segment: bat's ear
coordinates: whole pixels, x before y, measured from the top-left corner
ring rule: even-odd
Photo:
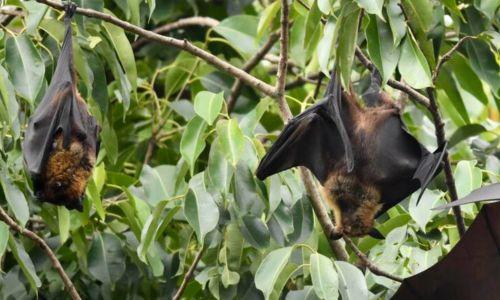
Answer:
[[[381,88],[382,80],[381,74],[379,72],[375,67],[371,72],[370,80],[371,80],[369,88],[366,91],[362,96],[367,106],[371,107],[379,105],[380,100],[379,100]]]

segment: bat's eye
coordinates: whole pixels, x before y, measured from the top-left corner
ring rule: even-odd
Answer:
[[[54,189],[59,190],[63,190],[65,188],[65,184],[62,183],[58,181],[54,183]]]

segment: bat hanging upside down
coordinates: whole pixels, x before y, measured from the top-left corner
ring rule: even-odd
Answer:
[[[271,175],[296,166],[308,167],[320,182],[322,195],[333,211],[338,235],[333,238],[338,238],[343,234],[350,236],[361,236],[367,234],[377,237],[382,237],[374,228],[374,219],[407,197],[419,188],[425,189],[429,182],[440,170],[444,145],[431,153],[412,136],[408,133],[400,117],[400,109],[393,103],[388,95],[380,90],[380,76],[375,69],[372,75],[370,88],[363,96],[366,106],[361,106],[354,94],[343,92],[338,76],[332,72],[332,78],[327,88],[325,99],[291,120],[262,160],[257,170],[257,177],[262,180]]]
[[[99,149],[98,133],[100,129],[95,120],[89,113],[85,102],[78,92],[76,86],[76,74],[74,69],[72,40],[71,19],[76,7],[72,4],[67,4],[65,17],[66,31],[64,41],[54,74],[47,92],[31,118],[30,119],[23,144],[23,155],[28,170],[33,180],[35,195],[39,200],[65,206],[70,209],[83,210],[82,201],[88,181],[91,175]]]

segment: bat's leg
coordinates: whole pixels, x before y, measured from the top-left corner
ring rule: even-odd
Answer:
[[[321,185],[320,191],[323,197],[333,212],[335,229],[336,234],[330,238],[336,239],[340,238],[343,234],[342,213],[338,202],[336,198],[332,196],[328,189],[322,186]]]

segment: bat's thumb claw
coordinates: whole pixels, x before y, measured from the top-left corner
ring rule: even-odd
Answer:
[[[76,12],[77,6],[75,3],[70,0],[64,3],[64,9],[66,14],[65,15],[66,18],[72,18],[75,12]]]
[[[332,240],[337,240],[343,237],[343,232],[340,232],[336,230],[332,230],[334,231],[331,231],[329,238]]]

